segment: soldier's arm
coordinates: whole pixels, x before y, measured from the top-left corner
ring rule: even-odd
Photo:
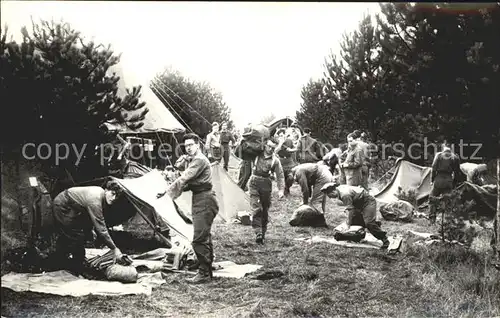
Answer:
[[[275,172],[277,179],[277,183],[279,191],[283,192],[284,190],[284,174],[280,160],[277,157],[274,164],[273,171]]]
[[[326,209],[326,205],[327,195],[325,194],[323,194],[322,205],[322,212],[325,213]]]
[[[347,214],[347,220],[346,222],[349,227],[351,226],[351,220],[353,219],[353,215],[355,211],[355,207],[353,205],[352,198],[348,195],[344,195],[346,196],[341,196],[341,200],[344,204],[346,207],[345,211]]]
[[[104,241],[107,247],[113,250],[117,248],[108,231],[102,211],[102,206],[96,204],[92,204],[88,206],[87,210],[89,214],[90,218],[95,230],[96,234],[100,236]]]
[[[200,158],[194,158],[188,166],[185,171],[183,171],[179,178],[178,178],[167,188],[167,192],[172,199],[174,200],[179,197],[182,193],[184,188],[188,182],[194,179],[199,176],[202,170],[206,165],[205,161]]]
[[[349,160],[345,162],[344,167],[354,169],[358,168],[362,166],[362,162],[361,153],[359,150],[357,150],[352,153],[352,160]]]
[[[431,178],[431,182],[434,182],[435,177],[437,173],[437,168],[439,161],[439,153],[435,155],[432,165]]]
[[[301,189],[303,197],[303,204],[308,204],[308,202],[310,195],[309,186],[308,184],[306,174],[301,171],[297,173],[297,181],[301,187]]]

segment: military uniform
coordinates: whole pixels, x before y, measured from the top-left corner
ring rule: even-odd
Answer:
[[[274,153],[269,156],[265,154],[256,157],[253,164],[252,175],[249,181],[249,186],[250,204],[253,218],[252,221],[252,226],[257,236],[257,240],[262,242],[265,237],[268,221],[268,213],[271,203],[271,196],[272,188],[271,175],[274,171],[276,175],[278,187],[280,191],[284,191],[284,178],[283,171],[279,159]]]
[[[301,187],[303,198],[303,204],[308,204],[325,213],[323,204],[325,196],[325,194],[321,192],[321,188],[326,184],[334,181],[328,166],[322,164],[312,163],[305,163],[295,167],[295,179]]]
[[[293,177],[292,170],[297,164],[294,159],[294,152],[287,151],[287,149],[293,149],[294,147],[293,140],[290,138],[286,138],[280,146],[276,149],[280,160],[285,178],[285,187],[284,194],[286,195],[290,193],[290,188],[293,184],[294,180]]]
[[[234,137],[232,133],[228,131],[221,131],[220,136],[220,145],[222,153],[222,157],[224,162],[224,166],[223,166],[226,171],[228,171],[228,167],[230,155],[230,148],[229,143],[232,141],[234,145],[236,142]]]
[[[219,206],[217,201],[215,192],[212,189],[212,176],[209,160],[199,151],[193,158],[183,157],[181,163],[175,163],[183,171],[179,177],[168,187],[167,192],[173,200],[179,197],[183,191],[192,191],[192,220],[194,233],[192,243],[193,249],[199,262],[199,273],[203,276],[212,276],[213,248],[211,233],[211,228],[214,220],[219,210]]]
[[[116,247],[108,232],[103,212],[108,206],[106,202],[104,189],[97,186],[88,186],[84,187],[74,187],[66,190],[57,195],[53,202],[53,214],[56,228],[58,232],[58,238],[56,244],[56,253],[60,257],[62,262],[67,262],[69,254],[72,254],[73,264],[68,264],[78,271],[82,268],[85,257],[85,242],[86,238],[90,237],[93,229],[104,241],[111,250]]]
[[[339,199],[345,204],[348,217],[347,224],[348,226],[355,225],[366,227],[371,234],[376,238],[383,241],[384,245],[388,244],[387,236],[385,231],[382,231],[376,220],[376,200],[364,189],[358,186],[340,185],[336,188],[339,193]]]
[[[368,187],[369,171],[371,163],[370,162],[369,144],[363,141],[359,140],[358,142],[357,140],[357,147],[358,145],[360,151],[362,164],[361,169],[361,186],[367,190],[369,189]]]
[[[450,193],[454,186],[454,178],[457,178],[462,172],[460,169],[460,162],[458,156],[449,150],[448,150],[437,153],[435,157],[432,166],[431,180],[433,183],[430,196],[436,197],[446,193]],[[429,219],[434,222],[436,218],[436,208],[434,204],[431,204],[430,208]]]
[[[301,164],[306,163],[316,162],[322,159],[320,147],[316,139],[313,138],[308,135],[303,135],[299,140],[297,155],[298,162]]]
[[[345,176],[346,184],[352,186],[358,186],[362,184],[362,157],[361,150],[356,146],[355,148],[347,150],[345,161],[342,162],[343,168],[342,166]]]
[[[220,137],[220,133],[216,131],[217,132],[212,132],[207,135],[206,139],[206,143],[207,153],[210,159],[210,162],[214,162],[216,161],[220,162],[221,158],[221,152]]]

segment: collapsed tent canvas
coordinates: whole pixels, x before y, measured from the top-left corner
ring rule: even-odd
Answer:
[[[166,196],[159,198],[155,197],[159,193],[163,192],[169,186],[159,170],[153,170],[139,178],[125,179],[111,178],[118,182],[122,187],[127,198],[136,208],[139,212],[149,219],[153,219],[158,217],[182,240],[186,247],[190,246],[193,235],[193,227],[175,206],[173,201],[170,197]]]
[[[236,219],[238,212],[245,211],[250,211],[250,207],[248,195],[243,191],[223,168],[221,164],[215,162],[211,164],[212,177],[212,181],[219,205],[219,212],[217,218],[219,218],[226,222],[230,222],[235,219]],[[179,198],[175,200],[181,211],[190,215],[192,204],[191,205],[192,196],[191,192],[184,192]]]
[[[416,191],[416,197],[418,202],[427,198],[431,190],[431,173],[432,169],[429,167],[423,167],[401,159],[396,160],[395,171],[391,180],[384,188],[373,195],[377,200],[386,203],[390,203],[398,200],[397,195],[400,187],[403,191],[407,191],[411,189]]]

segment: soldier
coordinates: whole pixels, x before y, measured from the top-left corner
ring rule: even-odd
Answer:
[[[221,147],[224,164],[223,168],[227,171],[228,171],[228,167],[230,155],[230,148],[229,143],[232,142],[233,146],[236,142],[235,139],[233,135],[230,131],[227,130],[227,124],[223,123],[221,127],[220,138],[220,145]]]
[[[212,130],[206,137],[206,143],[205,145],[208,158],[210,162],[214,162],[216,161],[220,162],[221,158],[221,151],[220,138],[219,125],[216,121],[212,125]]]
[[[286,129],[280,129],[277,133],[279,144],[276,151],[280,159],[285,178],[285,186],[284,195],[286,196],[290,194],[290,188],[293,184],[294,181],[293,176],[292,169],[297,165],[294,159],[294,155],[297,150],[293,143],[291,136],[285,135]]]
[[[325,184],[333,182],[334,178],[328,166],[318,163],[305,163],[297,166],[292,170],[294,179],[300,184],[303,196],[303,204],[308,204],[319,210],[319,206],[321,203],[321,210],[324,215],[325,211],[326,198],[321,189]]]
[[[247,184],[251,176],[252,168],[252,161],[250,160],[242,159],[240,163],[240,169],[238,179],[238,185],[243,191],[247,191],[248,189]],[[243,135],[246,134],[250,133],[252,129],[252,124],[248,123],[246,127],[244,129]],[[242,140],[242,136],[238,142],[239,144]]]
[[[450,193],[453,189],[455,180],[462,176],[462,172],[460,168],[460,160],[458,156],[452,152],[450,146],[445,141],[442,145],[442,151],[437,153],[433,161],[431,178],[432,186],[430,196],[436,197],[446,193]],[[431,223],[435,223],[436,217],[436,208],[434,204],[430,204],[430,208],[429,219]]]
[[[106,184],[106,189],[96,186],[74,187],[66,190],[57,195],[53,202],[53,213],[55,225],[58,233],[58,238],[56,244],[56,255],[60,260],[62,264],[66,265],[77,273],[81,273],[85,259],[85,239],[89,237],[93,237],[93,231],[103,239],[105,244],[113,251],[114,260],[120,259],[123,255],[112,239],[108,231],[104,216],[104,211],[110,205],[114,203],[116,199],[123,191],[115,181],[111,181]],[[69,261],[70,253],[73,259]]]
[[[174,200],[178,198],[184,191],[192,191],[192,209],[193,235],[192,246],[199,262],[198,274],[189,282],[196,283],[203,283],[212,280],[213,246],[211,236],[211,228],[214,220],[219,210],[219,206],[213,189],[210,163],[206,156],[200,151],[199,138],[196,134],[189,133],[184,136],[183,140],[187,155],[181,156],[175,165],[184,171],[180,175],[168,188],[164,193],[159,193],[156,197],[160,197],[167,193]]]
[[[390,243],[384,230],[383,232],[376,221],[376,201],[374,197],[370,195],[366,190],[358,186],[339,185],[335,182],[326,184],[321,190],[329,197],[333,199],[340,199],[346,207],[346,211],[348,216],[346,222],[348,227],[355,225],[366,227],[373,236],[383,242],[382,249],[387,249]]]
[[[252,222],[252,226],[256,234],[256,244],[263,244],[264,242],[268,221],[268,213],[271,202],[272,183],[271,176],[273,172],[276,174],[279,193],[279,198],[282,198],[284,194],[284,177],[282,167],[279,159],[274,153],[277,146],[277,142],[269,139],[266,144],[263,154],[256,157],[253,164],[252,175],[249,181],[249,187],[250,203],[253,217]]]
[[[370,154],[369,145],[366,141],[366,133],[363,132],[358,135],[360,136],[355,139],[359,148],[361,152],[362,161],[361,172],[361,186],[367,190],[369,190],[368,184],[369,176],[369,170],[371,166]]]
[[[361,171],[362,165],[362,156],[361,151],[357,145],[356,141],[354,140],[354,136],[352,133],[347,136],[348,148],[345,159],[341,164],[341,168],[345,175],[346,185],[356,186],[361,185],[362,179]]]
[[[304,128],[304,135],[301,136],[299,141],[297,153],[298,157],[298,163],[317,162],[322,159],[321,151],[320,146],[316,140],[310,136],[311,130],[308,128]]]

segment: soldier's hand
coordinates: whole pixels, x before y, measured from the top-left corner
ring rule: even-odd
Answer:
[[[115,248],[113,251],[113,257],[115,262],[121,259],[123,255],[119,248]]]
[[[282,199],[284,196],[284,192],[283,191],[279,191],[278,196],[279,199]]]

